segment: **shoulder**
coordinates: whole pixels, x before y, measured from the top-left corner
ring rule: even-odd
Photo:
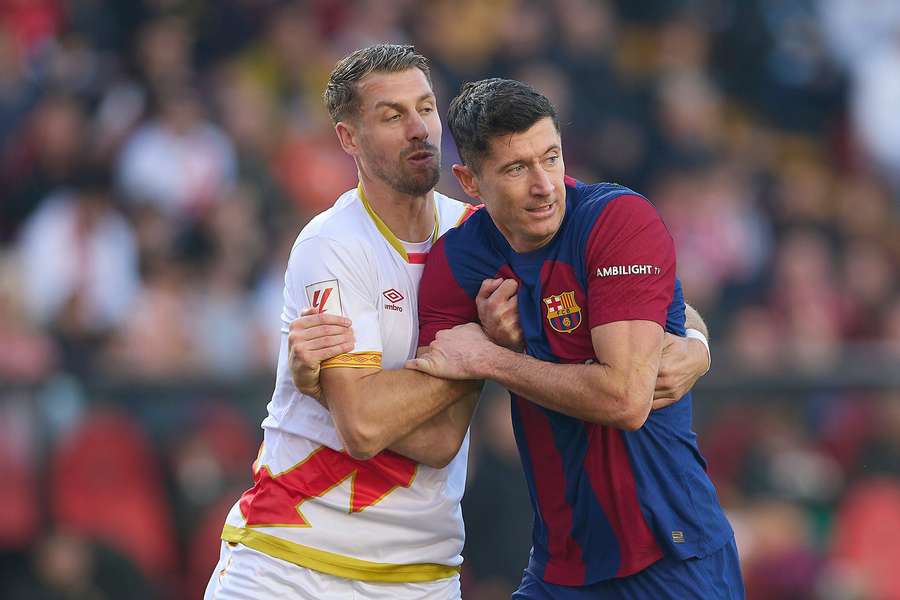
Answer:
[[[586,184],[578,182],[569,188],[568,193],[571,194],[570,209],[573,213],[572,222],[577,232],[576,237],[583,242],[600,235],[604,237],[621,237],[655,222],[662,222],[654,205],[644,196],[627,187],[612,183],[604,183]]]
[[[572,195],[571,205],[574,212],[581,217],[597,217],[605,211],[611,209],[620,210],[624,209],[629,210],[634,206],[646,206],[653,208],[649,201],[642,195],[627,187],[618,184],[602,182],[603,183],[586,184],[567,177],[567,192]]]
[[[296,239],[293,247],[292,254],[301,246],[305,248],[334,246],[343,247],[352,251],[364,251],[371,240],[368,231],[368,217],[355,189],[346,192],[340,196],[332,207],[318,214],[305,225]]]
[[[460,201],[436,192],[434,192],[434,199],[438,215],[439,225],[439,233],[442,235],[453,228],[457,227],[465,221],[476,211],[480,208],[480,205],[476,206],[469,203]]]
[[[465,267],[482,263],[492,254],[487,227],[491,222],[486,210],[477,209],[463,215],[464,219],[456,226],[448,230],[438,241],[431,252],[440,255],[446,255],[449,262],[459,270],[466,271]]]
[[[464,222],[446,232],[438,241],[429,254],[426,270],[431,281],[439,272],[442,278],[453,281],[470,295],[474,297],[483,280],[496,276],[505,260],[492,241],[494,234],[491,230],[493,224],[487,211],[473,207],[471,214]]]
[[[483,209],[483,205],[474,205],[460,202],[461,208],[455,214],[455,220],[440,239],[455,249],[458,245],[460,248],[468,246],[474,250],[485,244],[486,238],[485,234],[486,228],[491,222],[487,211]]]
[[[373,245],[381,239],[371,234],[371,226],[367,227],[369,217],[359,201],[354,189],[340,196],[334,206],[316,216],[301,230],[292,247],[287,267],[287,277],[297,277],[301,275],[321,276],[327,274],[355,277],[360,280],[369,281],[377,263],[377,253]]]

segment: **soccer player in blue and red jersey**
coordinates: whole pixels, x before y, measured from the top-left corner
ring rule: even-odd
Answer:
[[[744,598],[733,532],[720,506],[692,431],[691,394],[662,410],[650,411],[665,332],[684,335],[684,299],[676,275],[673,240],[651,203],[635,192],[614,184],[585,184],[565,176],[559,127],[552,103],[532,88],[514,80],[490,79],[467,85],[450,106],[448,123],[464,163],[453,170],[466,192],[486,205],[462,225],[444,235],[429,256],[419,292],[420,345],[431,349],[406,365],[446,379],[494,379],[512,391],[514,428],[534,510],[533,549],[521,586],[512,598],[520,600]],[[514,279],[525,353],[500,346],[488,338],[477,322],[476,297],[484,279]]]

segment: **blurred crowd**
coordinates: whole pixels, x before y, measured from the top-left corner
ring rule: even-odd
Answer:
[[[304,223],[356,183],[355,167],[337,143],[320,95],[334,62],[355,48],[382,41],[412,43],[432,60],[434,84],[443,110],[462,82],[495,74],[527,81],[552,98],[561,115],[567,173],[586,181],[616,181],[644,193],[659,207],[677,243],[678,269],[687,297],[709,321],[716,361],[762,378],[778,373],[832,374],[859,360],[900,361],[900,4],[895,0],[172,0],[0,0],[0,480],[0,585],[4,597],[45,599],[198,598],[217,556],[217,535],[229,505],[247,485],[277,350],[283,274],[291,244]],[[900,390],[831,389],[697,394],[695,423],[715,481],[736,530],[750,599],[900,599]],[[509,597],[527,559],[530,515],[502,391],[490,389],[477,419],[465,512],[468,525],[464,596],[475,600]],[[446,130],[441,191],[464,200],[448,168],[458,157]]]

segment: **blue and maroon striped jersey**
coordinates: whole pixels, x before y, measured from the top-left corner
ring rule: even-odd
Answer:
[[[692,430],[692,406],[690,393],[673,405],[651,413],[644,426],[634,433],[583,421],[542,407],[514,395],[512,401],[513,425],[534,511],[533,544],[529,568],[550,583],[579,586],[636,573],[666,555],[684,559],[704,556],[722,547],[734,535],[719,503]],[[675,276],[674,243],[654,208],[646,199],[623,187],[611,184],[587,185],[566,177],[566,213],[559,232],[548,245],[529,253],[515,253],[484,209],[477,212],[463,224],[445,234],[429,255],[419,292],[420,346],[430,344],[438,331],[478,319],[475,298],[483,279],[501,277],[518,280],[518,306],[528,354],[541,360],[560,363],[582,363],[595,360],[590,331],[595,326],[622,320],[655,320],[668,332],[684,335],[684,302],[681,287]]]

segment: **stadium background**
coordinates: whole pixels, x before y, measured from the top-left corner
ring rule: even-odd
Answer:
[[[302,224],[356,182],[352,163],[339,149],[319,97],[334,61],[354,48],[380,41],[412,42],[430,58],[442,113],[461,82],[490,75],[520,77],[550,95],[562,114],[567,172],[585,180],[613,180],[642,191],[658,205],[677,242],[679,271],[689,299],[708,318],[715,364],[695,394],[696,426],[721,498],[736,529],[750,599],[900,599],[900,285],[900,4],[895,0],[446,0],[277,2],[270,0],[0,0],[0,583],[0,597],[19,599],[199,598],[215,559],[224,511],[246,487],[271,387],[283,272],[290,245]],[[501,391],[490,390],[474,426],[470,484],[464,504],[468,535],[463,583],[468,600],[507,599],[527,558],[530,513]],[[448,170],[456,153],[445,130],[442,191],[461,197]]]

